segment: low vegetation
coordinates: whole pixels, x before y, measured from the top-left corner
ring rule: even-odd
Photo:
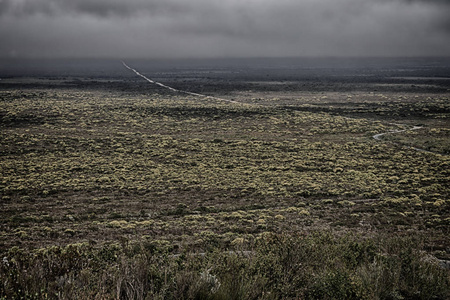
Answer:
[[[246,246],[251,251],[242,251],[243,243],[235,243],[230,251],[224,252],[217,249],[204,253],[182,252],[174,256],[172,245],[152,241],[108,244],[96,249],[87,243],[71,244],[63,247],[57,246],[26,252],[16,247],[11,248],[4,258],[0,273],[3,279],[2,294],[5,299],[53,298],[76,299],[290,299],[298,298],[311,299],[447,299],[449,295],[448,287],[450,283],[447,271],[442,268],[436,259],[420,250],[422,241],[412,237],[367,239],[356,236],[335,237],[324,233],[308,235],[264,233]]]
[[[450,257],[449,144],[449,102],[445,95],[355,95],[331,94],[325,97],[318,94],[302,97],[240,99],[243,104],[234,104],[189,96],[59,88],[0,89],[1,144],[0,177],[1,206],[0,215],[0,278],[0,299],[115,299],[420,299],[446,299],[450,297],[449,270],[445,268]],[[372,139],[375,134],[406,128],[420,124],[424,129],[385,135],[381,141]],[[425,149],[431,152],[421,152],[407,146]]]

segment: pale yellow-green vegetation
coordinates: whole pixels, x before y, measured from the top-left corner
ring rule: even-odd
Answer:
[[[4,247],[20,244],[40,245],[49,241],[89,240],[102,243],[124,236],[132,240],[147,236],[198,249],[208,248],[208,242],[228,246],[247,243],[263,232],[292,232],[325,229],[366,231],[393,227],[398,230],[432,231],[437,240],[441,239],[448,221],[449,195],[448,183],[450,158],[445,155],[420,152],[400,145],[409,144],[419,147],[432,143],[428,150],[445,153],[445,140],[448,134],[448,101],[440,96],[419,100],[380,95],[361,95],[359,104],[354,103],[359,95],[343,95],[343,105],[328,104],[334,95],[272,100],[253,100],[264,105],[234,104],[179,95],[145,95],[57,89],[0,91],[1,140],[0,187],[3,206],[1,234]],[[384,137],[387,142],[373,140],[372,135],[404,127],[372,116],[387,116],[388,112],[407,115],[409,127],[414,117],[421,123],[441,125]]]
[[[448,139],[450,102],[447,94],[409,94],[355,91],[335,92],[292,90],[228,90],[224,97],[236,100],[239,104],[175,93],[158,94],[149,86],[118,80],[110,90],[89,80],[71,87],[60,80],[42,80],[15,90],[11,84],[2,85],[0,91],[0,276],[0,299],[248,299],[447,299],[449,295],[448,265],[450,212]],[[424,126],[418,130],[387,133],[415,127]],[[376,141],[372,136],[388,132]],[[407,146],[424,149],[432,152],[421,152]]]

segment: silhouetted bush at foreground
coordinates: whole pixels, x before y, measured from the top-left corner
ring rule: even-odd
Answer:
[[[174,254],[170,246],[146,242],[109,244],[97,249],[87,244],[74,244],[63,247],[53,247],[26,252],[15,247],[2,254],[0,299],[242,299],[439,299],[450,299],[450,280],[449,271],[440,267],[438,261],[421,250],[421,241],[413,237],[365,238],[358,236],[337,237],[327,233],[318,233],[310,235],[281,235],[269,234],[263,235],[252,244],[241,243],[233,249],[218,249],[205,253],[188,253]]]

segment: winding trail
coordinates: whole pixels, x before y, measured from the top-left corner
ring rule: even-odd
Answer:
[[[153,80],[140,73],[140,72],[133,68],[129,66],[123,61],[122,60],[122,64],[128,69],[132,71],[137,75],[141,77],[150,83],[151,83],[170,90],[174,92],[176,92],[188,94],[193,96],[205,98],[210,99],[214,99],[231,103],[240,104],[245,104],[243,103],[232,100],[211,96],[206,95],[192,92],[176,89],[172,87],[163,84],[159,82]]]
[[[408,128],[400,130],[394,130],[386,132],[373,135],[373,138],[376,140],[381,141],[383,136],[387,135],[388,134],[392,134],[404,132],[409,131],[418,130],[423,128],[423,126],[413,126],[412,128]],[[394,144],[400,145],[417,151],[427,153],[440,154],[440,153],[429,151],[424,149],[406,145],[394,142]],[[406,127],[406,125],[400,124],[393,124],[396,125],[402,126]]]
[[[392,134],[397,133],[409,131],[421,129],[424,127],[422,126],[415,126],[412,128],[400,130],[395,130],[387,132],[374,135],[373,138],[376,140],[382,140],[381,137],[388,134]],[[398,125],[397,123],[396,125]],[[404,126],[403,124],[402,126]]]

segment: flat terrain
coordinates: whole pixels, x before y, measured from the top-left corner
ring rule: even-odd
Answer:
[[[116,245],[151,245],[172,254],[236,250],[255,251],[258,240],[271,234],[301,236],[328,233],[333,237],[356,236],[361,240],[413,237],[420,241],[413,247],[445,265],[450,258],[450,200],[449,196],[450,150],[450,80],[445,69],[437,68],[405,71],[356,68],[349,71],[341,68],[309,71],[285,68],[231,67],[166,69],[130,62],[131,66],[152,79],[178,89],[237,101],[232,103],[213,98],[198,97],[168,90],[145,81],[117,63],[107,67],[116,72],[89,75],[70,72],[63,76],[29,74],[25,77],[5,76],[0,80],[0,251],[7,261],[14,251],[32,252],[53,246],[64,247],[83,244],[94,249]],[[372,136],[386,132],[378,141]],[[415,125],[423,128],[410,131]]]

